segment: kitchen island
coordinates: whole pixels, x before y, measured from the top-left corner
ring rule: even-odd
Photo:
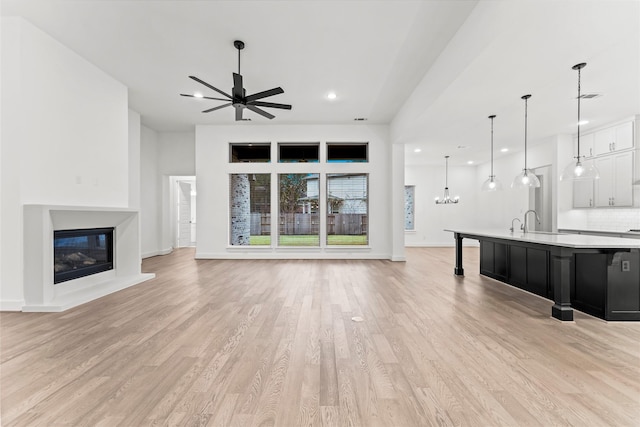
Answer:
[[[640,240],[578,234],[569,234],[491,230],[475,230],[445,229],[454,233],[456,244],[456,260],[454,275],[463,276],[462,243],[464,237],[480,241],[480,274],[487,276],[554,301],[552,308],[552,316],[563,321],[573,321],[573,308],[606,320],[640,320]]]

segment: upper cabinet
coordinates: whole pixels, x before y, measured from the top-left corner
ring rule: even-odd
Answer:
[[[633,166],[633,152],[629,151],[624,153],[599,158],[595,161],[600,173],[600,179],[595,180],[595,207],[608,207],[612,206],[623,207],[628,207],[633,205],[633,195],[632,182],[633,174],[632,170]]]
[[[633,126],[633,122],[629,121],[613,127],[607,128],[597,131],[593,135],[593,155],[597,156],[624,150],[632,148],[634,144]]]
[[[580,142],[580,148],[579,155],[589,158],[594,156],[594,133],[589,133],[582,135],[581,133]],[[578,151],[577,138],[574,138],[574,152],[577,157]]]
[[[586,157],[585,165],[593,161],[600,174],[600,178],[596,180],[584,181],[573,181],[573,208],[605,207],[628,207],[633,205],[634,154],[640,159],[640,150],[634,150],[634,132],[635,120],[630,120],[597,131],[580,135],[580,156]],[[577,156],[577,138],[574,138],[574,152]]]

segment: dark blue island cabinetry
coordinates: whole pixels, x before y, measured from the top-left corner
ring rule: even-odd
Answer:
[[[582,235],[532,232],[528,233],[513,233],[493,230],[480,232],[476,231],[448,230],[453,232],[456,242],[456,265],[453,273],[460,276],[464,275],[462,259],[462,241],[465,237],[480,241],[480,273],[484,275],[554,301],[552,308],[552,316],[560,320],[573,320],[573,308],[606,320],[640,320],[640,240]]]

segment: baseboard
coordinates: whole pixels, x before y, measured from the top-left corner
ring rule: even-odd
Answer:
[[[59,297],[44,304],[40,304],[22,305],[21,310],[25,312],[60,312],[94,300],[149,280],[155,278],[155,274],[145,273],[123,277],[119,277],[114,280],[110,281],[107,285],[97,286]]]
[[[241,252],[237,251],[220,253],[216,253],[196,252],[195,259],[269,259],[277,260],[288,259],[324,259],[328,260],[343,259],[351,259],[356,260],[369,259],[376,260],[380,259],[387,260],[391,259],[391,256],[387,254],[375,254],[360,252],[324,252],[317,248],[313,248],[318,250],[310,251],[283,250],[275,251],[245,251]]]
[[[24,306],[24,300],[0,300],[0,311],[22,311],[22,307]]]
[[[437,243],[413,243],[405,244],[405,247],[455,247],[455,242],[451,242],[447,242]],[[463,241],[463,247],[479,247],[479,241],[472,241],[468,242]]]
[[[171,248],[156,251],[148,252],[144,253],[141,255],[142,259],[149,258],[154,256],[165,255],[170,254],[173,250],[172,246]]]

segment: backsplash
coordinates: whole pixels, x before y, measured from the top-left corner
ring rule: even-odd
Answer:
[[[589,230],[606,231],[627,231],[631,229],[640,229],[640,208],[617,208],[615,209],[592,209],[588,211],[587,220],[587,226]]]

